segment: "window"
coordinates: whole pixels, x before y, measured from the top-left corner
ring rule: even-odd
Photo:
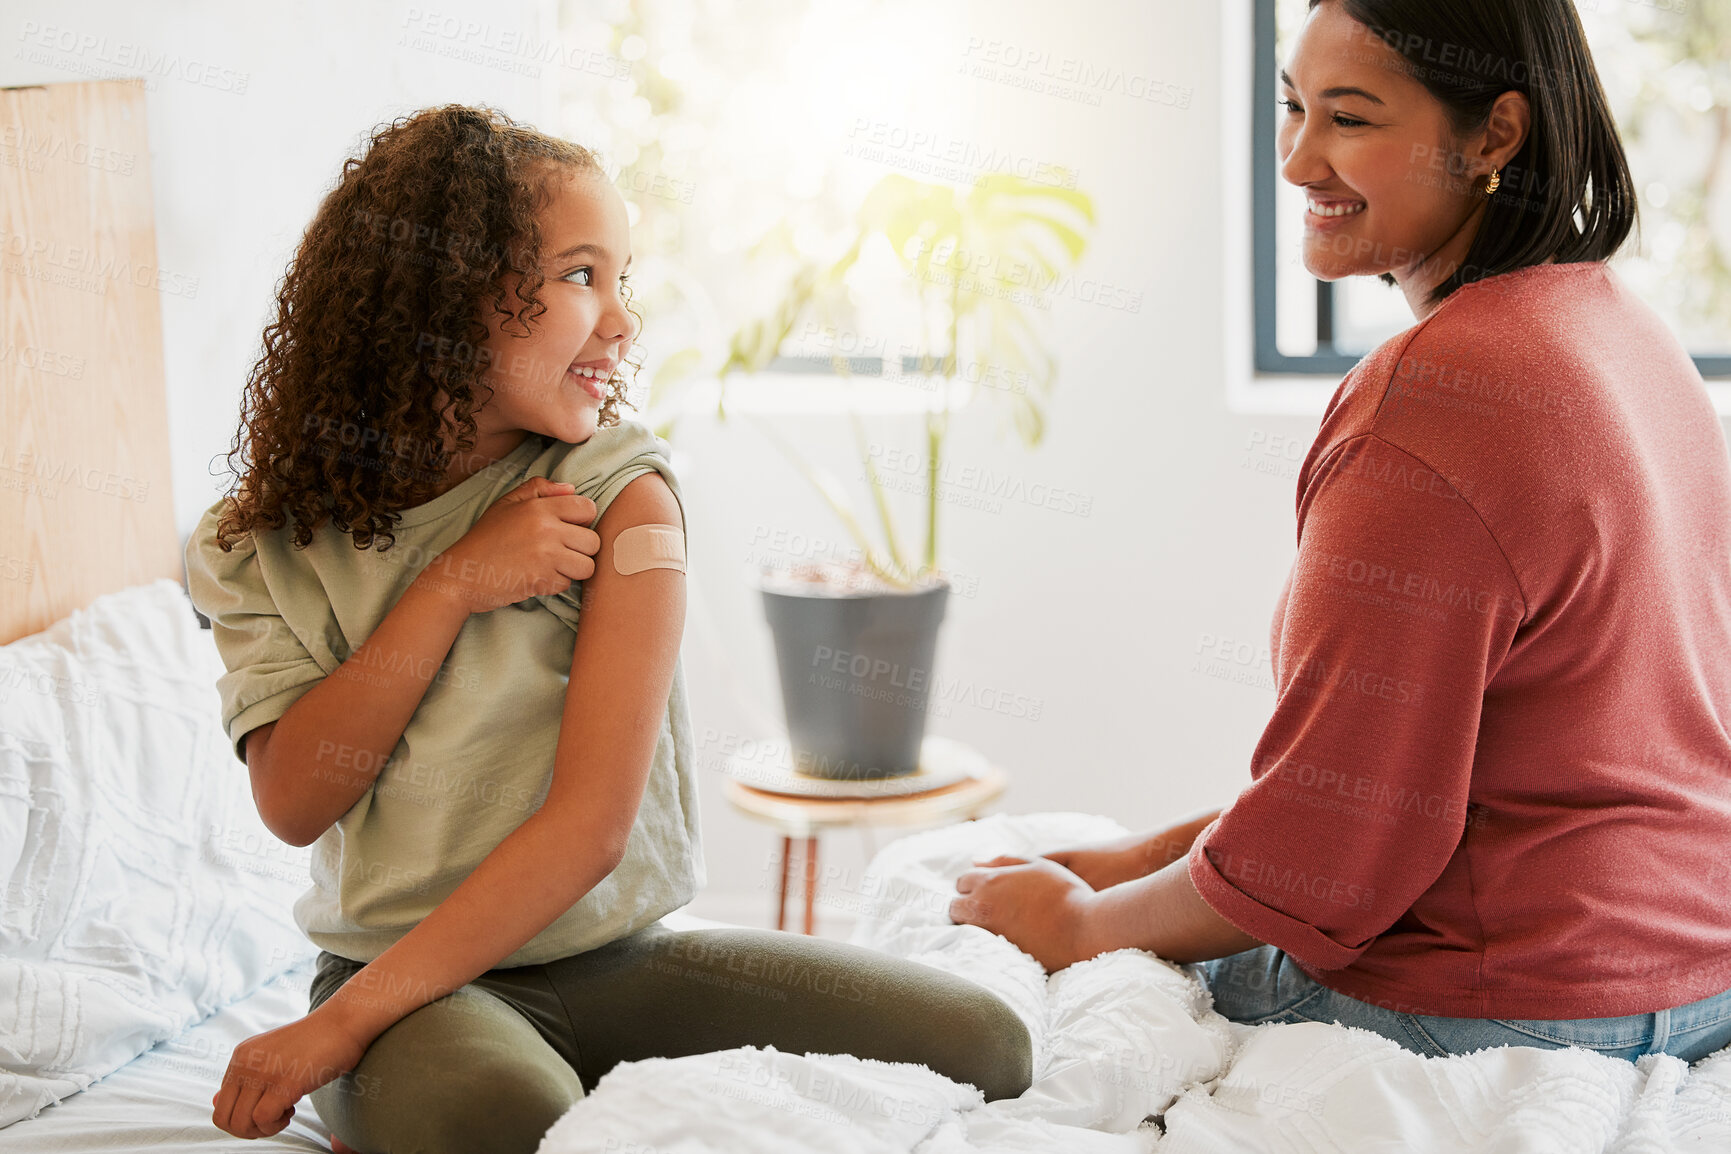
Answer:
[[[1659,313],[1690,349],[1704,377],[1731,377],[1731,113],[1731,6],[1683,0],[1575,0],[1618,124],[1639,194],[1640,226],[1611,262],[1625,282]],[[1280,177],[1276,143],[1278,73],[1291,39],[1308,12],[1308,0],[1254,0],[1253,182],[1255,369],[1264,374],[1342,375],[1382,341],[1414,323],[1400,291],[1371,276],[1324,283],[1307,274],[1299,258],[1303,195]]]
[[[566,42],[598,45],[617,67],[565,71],[559,87],[557,132],[599,148],[626,200],[632,232],[637,305],[654,322],[639,348],[648,385],[640,398],[651,422],[713,402],[713,368],[727,361],[730,340],[743,326],[771,315],[807,265],[842,254],[861,200],[888,173],[968,187],[988,173],[1017,170],[1026,163],[1014,144],[981,126],[975,106],[978,82],[963,74],[971,44],[966,9],[909,0],[874,0],[869,6],[796,0],[645,0],[598,6],[566,0],[559,25]],[[858,286],[848,307],[830,314],[811,308],[779,342],[764,374],[743,374],[728,385],[729,409],[919,412],[955,403],[970,382],[959,377],[948,391],[938,384],[925,335],[931,328],[894,254],[885,247],[862,251],[849,283]],[[1040,170],[1057,185],[1065,174]]]

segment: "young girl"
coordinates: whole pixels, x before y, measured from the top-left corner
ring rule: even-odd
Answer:
[[[277,1134],[308,1092],[341,1151],[534,1151],[546,1129],[618,1062],[752,1045],[923,1063],[994,1098],[1019,1095],[1030,1083],[1030,1037],[1013,1011],[980,987],[935,969],[835,942],[749,929],[668,930],[659,919],[689,902],[702,878],[692,750],[678,652],[684,612],[684,521],[679,486],[654,435],[615,414],[633,335],[625,206],[589,152],[488,111],[449,105],[380,129],[322,203],[285,278],[249,386],[235,453],[246,449],[238,493],[208,508],[187,545],[188,583],[229,671],[218,683],[224,723],[266,824],[289,844],[312,845],[312,888],[294,905],[297,921],[320,951],[306,1018],[241,1043],[213,1100],[215,1124],[240,1138]]]

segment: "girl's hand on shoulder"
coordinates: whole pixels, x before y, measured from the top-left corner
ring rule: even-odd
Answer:
[[[217,1127],[238,1138],[251,1139],[278,1134],[293,1120],[295,1104],[305,1095],[357,1067],[368,1048],[331,1017],[315,1011],[300,1020],[242,1041],[234,1050],[220,1087],[213,1099],[213,1121]]]
[[[437,556],[414,581],[463,605],[470,614],[482,613],[532,597],[565,592],[574,583],[591,577],[595,569],[594,555],[600,548],[600,536],[589,526],[598,514],[592,499],[576,494],[570,484],[533,476],[495,501],[457,543]]]

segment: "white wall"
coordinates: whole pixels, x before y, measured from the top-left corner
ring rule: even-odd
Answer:
[[[1135,829],[1225,803],[1248,778],[1249,756],[1274,701],[1265,654],[1272,607],[1295,550],[1295,462],[1281,455],[1282,437],[1308,447],[1317,416],[1237,416],[1228,410],[1223,231],[1247,223],[1223,218],[1220,9],[1166,0],[1088,4],[1059,12],[1032,0],[972,4],[968,29],[984,42],[1048,54],[1050,62],[1022,72],[1062,71],[1066,59],[1190,89],[1188,109],[1102,92],[1098,105],[981,78],[971,90],[979,139],[1076,170],[1100,217],[1082,272],[1142,296],[1137,312],[1057,298],[1051,308],[1060,371],[1047,442],[1031,452],[996,434],[994,417],[958,422],[951,452],[956,462],[1092,498],[1086,518],[1012,501],[997,509],[948,505],[942,514],[953,564],[980,577],[976,597],[952,597],[937,663],[939,673],[1042,705],[1038,720],[1003,716],[958,700],[932,729],[976,745],[1012,773],[1004,811],[1100,811]],[[677,429],[697,531],[692,548],[703,571],[688,633],[695,722],[713,761],[727,735],[761,733],[777,720],[776,674],[760,607],[743,578],[767,531],[841,535],[821,506],[755,431],[688,417]],[[743,918],[762,906],[772,841],[714,805],[705,811],[713,835],[711,911]],[[777,425],[848,478],[858,474],[846,425],[831,416],[779,417]],[[841,910],[864,862],[859,838],[830,835],[837,876],[823,896]],[[1196,670],[1203,635],[1247,643],[1256,656]],[[917,419],[874,420],[873,438],[918,450]],[[722,900],[727,893],[751,895],[740,913]],[[1253,437],[1272,451],[1247,452]]]
[[[431,103],[486,103],[530,121],[542,110],[543,81],[497,67],[504,55],[478,65],[438,54],[455,46],[452,38],[432,34],[433,51],[400,44],[409,30],[410,5],[314,2],[270,5],[221,3],[215,0],[133,3],[122,0],[4,0],[0,7],[0,86],[70,82],[106,76],[144,75],[159,266],[189,282],[189,292],[162,298],[177,524],[183,536],[227,484],[217,477],[236,430],[240,394],[266,324],[274,315],[274,289],[323,195],[334,183],[342,162],[376,126]],[[488,25],[498,32],[551,30],[552,6],[539,0],[508,0],[498,3],[440,3],[438,11]]]
[[[1097,105],[980,78],[969,92],[984,137],[1077,170],[1101,217],[1083,272],[1142,295],[1136,312],[1059,298],[1051,308],[1061,372],[1046,445],[1029,453],[996,436],[992,419],[959,421],[953,459],[1089,497],[1086,518],[1010,501],[1000,510],[945,508],[952,562],[979,577],[977,596],[952,598],[938,671],[1040,705],[1039,719],[1008,717],[958,700],[932,730],[974,743],[1012,774],[1004,810],[1093,810],[1137,828],[1227,801],[1248,776],[1248,757],[1273,701],[1265,658],[1223,666],[1252,684],[1193,669],[1204,634],[1266,648],[1270,612],[1294,548],[1294,462],[1246,447],[1285,436],[1309,444],[1316,416],[1238,416],[1228,411],[1223,284],[1226,231],[1247,223],[1223,214],[1219,8],[1176,0],[1100,0],[1059,9],[1029,0],[972,3],[968,21],[977,36],[1189,89],[1187,109],[1103,91]],[[220,459],[234,435],[240,390],[271,307],[271,289],[341,160],[372,125],[425,104],[490,102],[533,123],[548,106],[545,81],[399,44],[409,5],[356,9],[333,0],[270,7],[65,0],[52,4],[7,2],[0,10],[0,84],[67,81],[139,47],[246,75],[243,94],[192,83],[183,62],[158,79],[148,98],[160,265],[198,280],[198,294],[163,301],[178,524],[183,535],[223,488]],[[835,523],[756,432],[696,415],[681,422],[676,439],[692,523],[693,589],[685,662],[698,734],[762,735],[777,722],[780,707],[762,610],[744,580],[748,560],[776,530],[836,536]],[[704,773],[704,813],[711,884],[697,912],[761,922],[768,917],[772,834],[728,811],[715,773]],[[779,426],[849,477],[855,471],[845,425],[831,417],[780,417]],[[545,34],[551,6],[515,2],[440,6],[443,12]],[[825,896],[843,904],[867,852],[860,838],[835,834],[825,844],[838,871]],[[46,26],[101,42],[69,53],[30,45]],[[875,420],[874,437],[917,448],[911,418]],[[708,741],[703,763],[717,766],[720,740]]]

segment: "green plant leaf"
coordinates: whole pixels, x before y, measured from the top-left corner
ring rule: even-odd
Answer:
[[[769,314],[739,328],[721,371],[757,371],[769,363],[801,319],[838,316],[847,278],[868,242],[881,236],[908,274],[929,331],[919,355],[928,372],[935,366],[945,390],[964,362],[983,377],[984,388],[1023,442],[1032,448],[1043,440],[1057,364],[1040,336],[1045,317],[1018,294],[1044,292],[1063,277],[1087,249],[1086,231],[1097,220],[1092,199],[1081,190],[1006,173],[988,173],[963,192],[892,172],[875,183],[860,203],[850,244],[832,263],[804,265]],[[800,460],[799,467],[855,537],[874,569],[892,567],[907,574],[880,478],[868,458],[864,465],[891,554],[887,563],[874,552],[835,479]],[[930,472],[924,540],[925,569],[936,566],[939,501],[936,477],[950,418],[946,403],[944,414],[928,414],[926,436]],[[785,229],[772,230],[773,244],[786,249],[790,244]],[[857,441],[861,436],[858,414],[850,410]]]

